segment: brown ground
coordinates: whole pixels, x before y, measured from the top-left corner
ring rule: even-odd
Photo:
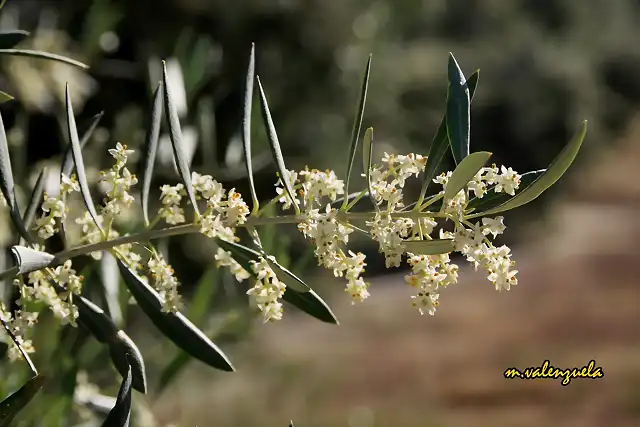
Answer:
[[[408,291],[397,275],[376,279],[372,286],[372,297],[364,306],[352,307],[335,301],[332,305],[343,324],[336,328],[299,316],[259,329],[259,337],[234,350],[238,374],[203,373],[195,363],[174,390],[178,394],[168,395],[153,407],[160,420],[180,420],[182,426],[285,426],[291,416],[298,426],[405,427],[431,426],[518,427],[530,426],[621,427],[640,426],[640,125],[590,179],[579,175],[573,183],[565,179],[562,185],[573,187],[572,200],[555,206],[553,223],[544,225],[536,234],[549,236],[525,247],[512,247],[518,264],[520,285],[508,293],[496,293],[482,275],[465,270],[458,285],[450,287],[442,296],[442,306],[435,317],[415,315],[408,304]],[[541,364],[547,358],[557,367],[582,366],[593,358],[605,371],[603,380],[576,380],[564,388],[558,380],[506,380],[502,374],[508,366],[523,368]]]

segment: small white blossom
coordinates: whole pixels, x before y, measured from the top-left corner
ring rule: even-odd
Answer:
[[[257,276],[253,287],[246,292],[251,296],[262,313],[265,323],[269,321],[278,320],[282,319],[283,309],[280,300],[286,290],[285,284],[279,280],[266,259],[260,256],[259,262],[251,261],[253,273]]]

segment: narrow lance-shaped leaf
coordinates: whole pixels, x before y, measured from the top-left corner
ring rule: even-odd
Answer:
[[[345,194],[348,194],[349,182],[359,138],[360,134],[366,101],[371,65],[372,55],[369,55],[361,87],[360,97],[353,124],[350,145],[350,149],[347,167],[345,186]],[[346,198],[341,208],[342,211],[346,210],[347,204]]]
[[[131,414],[131,389],[132,379],[131,368],[129,367],[126,376],[123,380],[114,406],[105,420],[102,425],[102,427],[128,427]]]
[[[68,83],[66,84],[66,107],[68,135],[69,141],[70,143],[77,176],[81,192],[85,205],[98,229],[102,232],[102,228],[97,219],[98,215],[92,200],[87,180],[81,148],[74,115]]]
[[[102,255],[100,262],[100,272],[102,281],[104,296],[109,315],[116,325],[121,326],[123,322],[123,318],[119,300],[120,292],[120,278],[116,260],[110,253],[105,251]]]
[[[16,347],[34,375],[38,375],[37,369],[28,355],[21,343],[18,339],[14,334],[9,326],[1,316],[0,318],[0,322],[7,335],[8,335],[13,342]]]
[[[18,274],[25,274],[42,269],[52,264],[55,260],[55,256],[46,252],[39,251],[23,246],[16,245],[11,248],[11,250],[18,268]]]
[[[496,192],[490,187],[482,198],[475,197],[471,199],[467,205],[467,209],[480,210],[486,210],[501,205],[513,197],[510,195],[503,192]],[[515,191],[515,196],[529,187],[534,181],[546,171],[546,169],[542,169],[540,170],[527,172],[521,175],[520,185]]]
[[[263,117],[267,131],[269,143],[274,160],[278,169],[279,175],[287,194],[291,199],[295,209],[296,213],[300,213],[300,209],[294,191],[288,178],[289,173],[285,165],[276,131],[269,109],[267,99],[258,75],[256,78],[260,94],[261,108]]]
[[[377,203],[373,194],[371,183],[371,172],[373,149],[373,128],[369,127],[365,132],[363,144],[363,170],[367,183],[368,192],[367,193],[373,205],[378,210],[380,209]]]
[[[43,199],[45,180],[47,173],[47,168],[44,166],[37,179],[31,194],[30,200],[25,212],[23,221],[26,229],[29,229],[35,218],[36,212],[38,207],[40,203]],[[23,239],[20,241],[22,245],[22,243]]]
[[[292,286],[290,281],[282,298],[304,312],[324,322],[334,324],[339,324],[338,320],[330,308],[315,291],[309,287],[292,273],[277,263],[277,267],[293,280],[294,286]],[[258,261],[260,256],[259,253],[242,245],[221,240],[215,242],[223,249],[231,253],[234,259],[248,272],[255,278],[256,277],[251,267],[251,261]]]
[[[51,60],[64,63],[85,69],[89,69],[89,66],[81,62],[59,55],[51,53],[41,51],[21,49],[0,49],[0,55],[8,55],[29,57],[33,58]]]
[[[28,38],[30,34],[28,31],[20,30],[10,30],[6,31],[0,31],[0,49],[10,49]]]
[[[145,165],[142,174],[141,201],[144,221],[147,226],[149,225],[148,204],[150,187],[152,179],[157,150],[160,131],[162,111],[162,82],[159,82],[153,94],[152,108],[145,142],[146,150]]]
[[[1,114],[0,115],[0,188],[10,210],[10,215],[13,223],[22,238],[27,241],[31,240],[21,216],[17,200],[15,196],[15,187],[9,151],[7,138]]]
[[[118,260],[119,269],[126,285],[142,310],[146,314],[159,330],[177,346],[195,358],[215,368],[227,371],[234,371],[232,364],[224,353],[201,331],[196,327],[183,315],[179,312],[162,312],[163,301],[154,289],[143,281],[140,277],[128,268],[122,261]]]
[[[37,375],[32,378],[17,391],[6,398],[0,403],[0,427],[7,427],[11,426],[14,419],[19,412],[23,410],[43,386],[45,379],[45,377],[41,375]]]
[[[487,211],[475,214],[467,218],[473,218],[481,216],[489,215],[513,209],[528,203],[540,196],[543,192],[557,182],[568,169],[573,162],[578,153],[586,134],[587,128],[587,122],[585,119],[580,129],[573,138],[564,148],[542,175],[538,177],[535,181],[524,190],[503,204]]]
[[[133,388],[144,394],[147,390],[146,371],[144,361],[140,352],[136,345],[124,331],[120,330],[101,308],[82,296],[75,296],[74,301],[77,305],[79,314],[78,319],[79,325],[87,329],[99,342],[108,345],[111,358],[115,366],[121,375],[125,378],[129,368],[131,367],[132,373],[132,384]]]
[[[463,74],[453,55],[450,52],[448,67],[449,89],[447,100],[447,131],[455,163],[459,164],[465,157],[469,155],[470,131],[470,93]]]
[[[424,255],[435,255],[453,252],[455,247],[453,239],[435,239],[433,240],[413,240],[409,241],[407,240],[403,241],[404,248],[408,252]]]
[[[424,172],[421,192],[418,201],[415,206],[415,210],[419,211],[426,194],[428,187],[431,183],[442,160],[449,146],[449,140],[447,134],[447,115],[445,113],[431,143]],[[470,95],[470,100],[474,100],[473,99],[479,78],[479,70],[476,70],[467,81],[467,85]]]
[[[481,152],[483,151],[473,153],[463,159],[453,172],[447,183],[445,190],[443,206],[446,206],[446,201],[453,199],[460,191],[464,189],[467,185],[481,169],[492,155],[490,152]]]
[[[177,167],[194,210],[197,218],[200,215],[191,179],[191,174],[189,168],[187,156],[182,140],[182,133],[180,125],[178,113],[172,97],[171,89],[168,83],[167,69],[165,60],[163,63],[163,86],[165,113],[169,128],[169,133],[172,146]]]
[[[255,44],[252,42],[248,67],[245,82],[244,105],[242,123],[243,121],[242,138],[245,161],[253,205],[252,212],[255,216],[259,209],[259,203],[255,189],[252,162],[251,137],[251,120],[253,96],[253,91],[255,76]]]
[[[4,103],[13,100],[14,98],[13,96],[3,91],[0,91],[0,103]]]
[[[91,118],[81,139],[80,140],[80,149],[83,150],[93,134],[105,112],[100,112]],[[75,166],[71,143],[70,142],[66,149],[64,157],[64,161],[61,170],[62,174],[69,176],[72,174]]]

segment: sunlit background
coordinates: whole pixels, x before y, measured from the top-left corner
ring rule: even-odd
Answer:
[[[372,296],[363,305],[351,306],[342,284],[317,266],[296,227],[263,230],[272,252],[307,280],[329,302],[342,324],[325,325],[286,306],[284,321],[265,325],[246,308],[245,289],[213,266],[213,248],[197,237],[171,239],[160,244],[179,276],[192,318],[232,357],[238,373],[218,372],[180,354],[121,293],[125,327],[145,356],[151,389],[149,395],[134,394],[134,426],[285,427],[293,418],[296,427],[615,426],[640,425],[640,119],[640,2],[633,0],[233,0],[9,0],[0,13],[0,30],[20,28],[33,34],[22,46],[67,55],[91,65],[87,72],[64,64],[14,57],[0,62],[0,88],[17,99],[1,106],[21,198],[26,198],[43,166],[58,165],[65,146],[64,85],[69,82],[78,123],[83,127],[96,113],[105,113],[84,154],[93,183],[101,168],[109,167],[106,150],[119,141],[137,149],[142,148],[153,90],[161,76],[161,59],[167,60],[193,170],[209,174],[250,199],[240,140],[243,87],[251,42],[255,42],[257,71],[265,88],[288,168],[346,169],[349,139],[362,75],[369,53],[373,59],[364,125],[376,131],[375,159],[387,152],[426,154],[445,109],[447,57],[452,51],[467,76],[480,68],[480,81],[472,104],[471,149],[494,152],[492,161],[511,166],[520,173],[547,167],[585,118],[590,130],[575,164],[558,184],[538,200],[504,216],[508,229],[501,242],[511,245],[519,272],[519,285],[507,293],[497,293],[479,272],[463,266],[459,283],[444,292],[436,316],[421,316],[412,309],[402,270],[386,270],[375,246],[356,239],[353,246],[367,254]],[[120,380],[103,347],[80,331],[58,328],[43,314],[34,342],[38,350],[33,361],[53,380],[15,424],[27,426],[98,426],[101,422],[99,395],[115,396]],[[593,359],[606,373],[602,380],[575,380],[565,388],[557,380],[505,380],[505,368],[538,366],[547,358],[557,367],[581,367]],[[258,109],[254,108],[254,165],[259,196],[266,201],[274,196],[275,172]],[[26,367],[0,359],[0,398],[19,387],[29,375]],[[168,136],[162,135],[154,188],[177,181]],[[16,244],[7,213],[0,212],[0,246]],[[134,229],[142,223],[138,208],[118,224],[123,231]],[[100,303],[100,292],[87,281],[87,294]],[[66,359],[53,350],[61,345],[68,349]],[[10,286],[4,286],[5,302],[12,296]],[[407,190],[415,198],[420,187]]]

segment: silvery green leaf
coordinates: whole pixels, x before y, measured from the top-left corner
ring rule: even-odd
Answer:
[[[291,419],[289,426],[290,427],[294,427],[293,421]]]
[[[108,252],[104,251],[100,263],[100,271],[106,305],[109,315],[115,324],[119,326],[123,325],[123,319],[122,312],[119,301],[120,291],[120,278],[116,259]]]
[[[274,160],[278,169],[279,175],[288,196],[289,196],[293,203],[296,213],[301,212],[293,189],[288,179],[288,171],[286,168],[279,143],[277,134],[269,109],[267,99],[260,81],[259,76],[256,76],[257,81],[260,94],[261,106],[262,113],[272,154]]]
[[[254,182],[254,175],[252,166],[251,133],[251,120],[253,96],[253,91],[255,76],[255,44],[252,43],[248,67],[245,83],[245,88],[244,99],[242,139],[244,156],[251,194],[253,203],[252,214],[256,214],[259,209],[259,203],[256,192]]]
[[[13,100],[14,98],[13,96],[3,91],[0,91],[0,103],[4,103]]]
[[[30,34],[28,31],[20,30],[10,30],[6,31],[0,31],[0,49],[9,49],[14,48],[18,44],[28,38]]]
[[[65,95],[67,122],[68,137],[70,143],[78,181],[83,199],[88,210],[97,228],[102,232],[102,228],[97,219],[98,215],[91,197],[86,175],[82,153],[74,115],[68,83],[67,82]]]
[[[44,252],[39,251],[23,246],[14,245],[11,249],[13,255],[18,268],[18,274],[25,274],[42,269],[52,264],[55,259],[54,255]]]
[[[82,151],[90,139],[93,133],[97,127],[100,121],[104,114],[104,111],[97,114],[91,118],[88,124],[84,126],[86,129],[80,141],[80,148]],[[73,172],[75,166],[73,154],[72,150],[72,146],[70,142],[66,149],[64,157],[64,161],[61,169],[61,173],[69,177]]]
[[[367,194],[373,204],[378,210],[379,208],[373,195],[371,184],[371,168],[372,164],[373,144],[373,128],[369,127],[365,132],[363,144],[363,171],[367,182],[368,190]]]
[[[22,238],[27,241],[31,240],[23,221],[15,195],[15,187],[7,139],[1,113],[0,115],[0,188],[10,210],[11,220]]]
[[[503,204],[487,211],[475,214],[467,218],[473,218],[481,216],[490,215],[519,207],[530,202],[539,196],[561,178],[573,162],[578,153],[587,132],[587,121],[584,120],[580,129],[572,139],[552,162],[542,175],[541,175],[523,191],[511,198]]]
[[[160,130],[162,114],[162,84],[160,81],[153,94],[152,109],[145,141],[146,149],[145,165],[142,175],[141,199],[144,222],[148,227],[149,223],[148,206],[149,194],[157,152]]]
[[[17,391],[4,399],[0,404],[0,427],[10,427],[14,419],[27,405],[34,397],[42,387],[46,378],[41,375],[35,375]]]
[[[465,157],[469,155],[470,131],[470,93],[463,74],[453,55],[450,52],[448,67],[449,89],[447,99],[447,132],[455,162],[459,164]]]
[[[126,375],[121,384],[118,395],[116,399],[116,403],[103,423],[101,427],[128,427],[131,414],[131,393],[132,377],[131,368],[129,367]]]
[[[435,255],[449,253],[454,251],[454,239],[435,239],[433,240],[407,240],[403,241],[404,248],[408,252],[424,255]]]
[[[489,188],[482,198],[475,197],[470,199],[466,209],[472,209],[476,211],[489,209],[501,205],[514,196],[512,196],[503,192],[496,192]],[[523,191],[535,181],[540,176],[547,170],[542,168],[541,170],[533,171],[522,174],[519,187],[515,191],[515,195],[516,195]]]
[[[45,180],[48,170],[44,166],[37,179],[31,194],[30,200],[25,212],[23,221],[26,229],[30,228],[33,222],[38,207],[40,203],[43,199]]]
[[[335,324],[339,323],[337,319],[327,304],[305,283],[290,271],[272,260],[268,261],[273,264],[292,280],[287,280],[287,288],[283,296],[283,300],[287,301],[306,313],[324,322]],[[221,248],[231,253],[233,257],[244,269],[255,277],[251,265],[251,261],[258,261],[261,255],[260,253],[250,248],[239,244],[217,239],[216,242]]]
[[[193,357],[215,368],[227,371],[234,371],[233,366],[224,353],[201,331],[196,327],[183,315],[179,312],[162,312],[162,300],[156,291],[142,280],[139,276],[128,268],[122,261],[118,260],[119,269],[126,285],[142,310],[146,314],[159,330],[177,346]]]
[[[168,83],[168,77],[167,73],[166,62],[163,61],[163,86],[165,113],[169,127],[169,133],[174,155],[175,163],[189,197],[197,218],[200,214],[192,184],[187,155],[182,140],[182,133],[178,113],[174,104],[172,96],[171,88]]]
[[[449,141],[447,133],[447,116],[445,112],[442,118],[441,122],[431,143],[427,158],[420,196],[415,206],[415,210],[420,210],[423,201],[428,187],[431,183],[436,174],[438,168],[449,146]],[[476,70],[467,81],[467,87],[469,88],[470,100],[472,100],[476,89],[479,78],[479,70]]]
[[[349,157],[348,159],[345,186],[345,193],[348,193],[351,172],[359,139],[366,102],[367,93],[370,74],[372,55],[369,55],[365,70],[364,76],[362,82],[359,101],[352,129]],[[342,205],[341,210],[345,210],[347,206],[346,199]]]
[[[9,326],[1,316],[0,319],[0,323],[3,327],[4,331],[10,338],[18,349],[20,354],[28,365],[31,371],[34,375],[38,375],[38,372],[36,368],[22,344],[14,334]]]
[[[449,200],[453,199],[457,193],[464,189],[467,185],[481,169],[492,155],[490,152],[481,152],[483,151],[470,154],[461,161],[453,172],[445,188],[444,203]]]
[[[51,53],[41,51],[21,49],[0,49],[0,55],[6,55],[21,56],[40,59],[44,59],[51,60],[64,63],[85,69],[89,69],[89,66],[81,62],[59,55]]]
[[[85,328],[100,342],[108,345],[111,358],[114,365],[122,376],[125,377],[130,366],[132,373],[132,384],[133,388],[144,394],[147,389],[145,364],[141,354],[136,345],[124,331],[120,330],[103,310],[89,300],[81,296],[77,296],[73,298],[79,310],[78,323]]]

